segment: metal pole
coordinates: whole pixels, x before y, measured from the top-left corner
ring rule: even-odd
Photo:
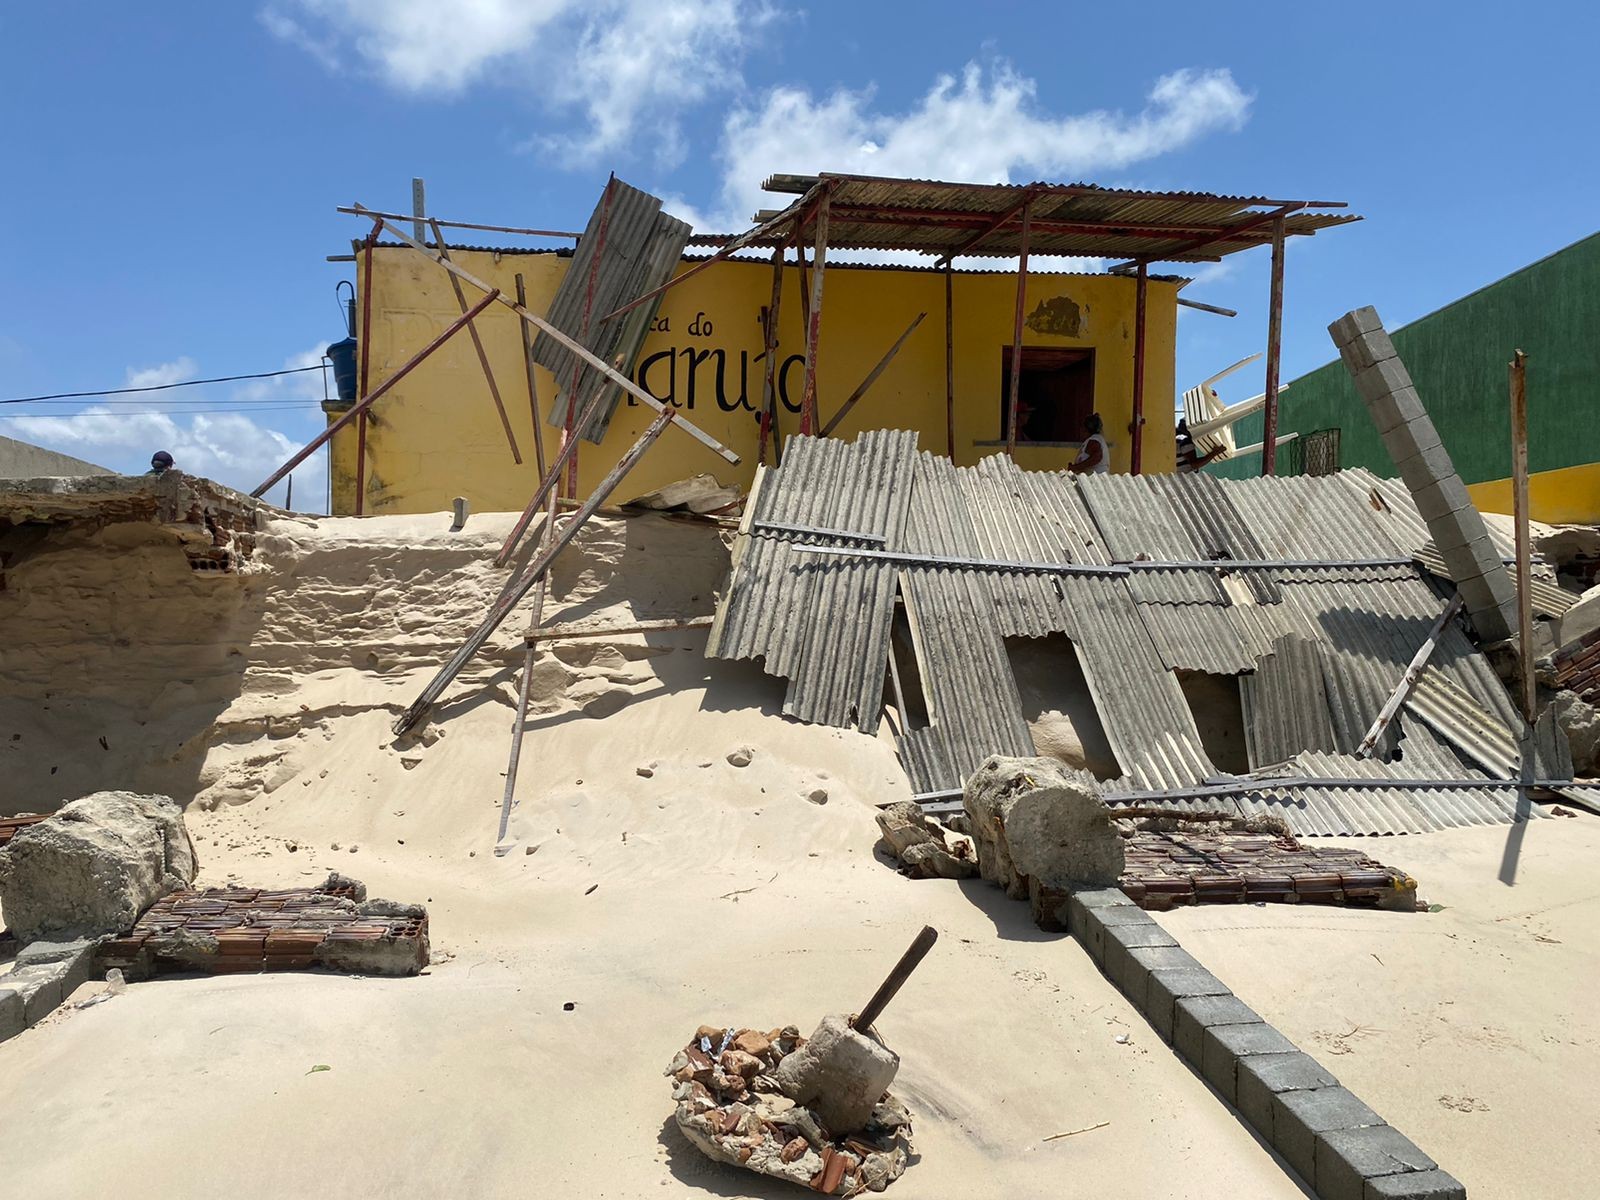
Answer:
[[[1531,544],[1529,526],[1529,490],[1525,378],[1526,354],[1518,348],[1509,366],[1510,416],[1511,426],[1518,622],[1522,684],[1522,706],[1526,720],[1531,725],[1536,719],[1536,682],[1534,673],[1531,595]]]
[[[384,224],[377,220],[364,244],[364,279],[362,289],[362,317],[360,341],[360,364],[358,394],[365,398],[369,389],[371,298],[373,267],[373,249]],[[364,409],[358,425],[354,515],[363,515],[364,506],[366,426]]]
[[[412,208],[414,236],[420,241],[424,239],[425,199],[425,185],[423,179],[414,177],[412,181]],[[435,235],[442,249],[443,241],[435,228]]]
[[[475,324],[469,323],[467,328],[494,404],[500,419],[516,464],[521,466],[522,458],[480,335]],[[469,306],[459,279],[452,274],[449,278],[461,313],[465,313]],[[442,234],[437,224],[430,222],[439,254],[448,262],[449,256]],[[420,184],[420,180],[413,182]]]
[[[779,336],[779,316],[781,303],[784,261],[784,247],[781,242],[773,251],[773,275],[770,300],[764,332],[765,367],[759,432],[758,463],[765,462],[768,442],[773,433],[776,413],[775,399],[777,376],[776,362]]]
[[[392,727],[396,736],[405,734],[424,716],[459,672],[476,653],[521,600],[546,573],[552,561],[576,536],[588,518],[603,502],[677,415],[674,409],[664,408],[651,425],[602,481],[569,521],[563,524],[555,539],[538,554],[523,573],[497,600],[486,618]]]
[[[1276,444],[1278,421],[1278,388],[1280,373],[1283,291],[1285,217],[1280,214],[1272,220],[1272,249],[1268,331],[1266,355],[1266,376],[1262,460],[1262,475],[1269,476],[1276,474]]]
[[[823,297],[830,201],[830,196],[825,192],[817,209],[815,221],[815,239],[812,269],[812,285],[808,308],[808,319],[800,432],[803,436],[812,433],[818,423],[816,393],[816,369]]]
[[[947,423],[947,456],[953,465],[955,459],[955,409],[953,375],[953,266],[947,260],[944,273],[945,309],[945,368]]]
[[[527,322],[519,322],[523,348],[523,353],[528,389],[534,441],[536,466],[541,477],[546,473],[546,463],[537,391],[535,365],[532,355],[532,341]],[[514,278],[518,306],[526,307],[526,297],[524,280],[521,273],[517,273]]]
[[[1131,434],[1131,473],[1137,475],[1142,472],[1142,439],[1144,423],[1144,396],[1146,340],[1148,266],[1144,260],[1140,260],[1137,267]]]
[[[932,926],[925,926],[913,941],[900,960],[861,1011],[850,1023],[853,1028],[866,1029],[870,1027],[933,946],[938,936],[937,932]]]
[[[329,441],[336,432],[365,414],[371,405],[404,378],[450,338],[500,296],[496,289],[488,294],[466,314],[453,323],[401,367],[374,391],[365,396],[280,467],[251,493],[252,497],[259,498],[272,486],[287,475],[313,452]]]
[[[1020,253],[1015,306],[1012,351],[1010,367],[1006,432],[1006,452],[1008,457],[1014,460],[1017,435],[1022,340],[1026,295],[1027,272],[1031,211],[1031,201],[1023,206],[1021,217]]]

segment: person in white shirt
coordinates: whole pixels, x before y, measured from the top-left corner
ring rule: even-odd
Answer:
[[[1104,423],[1098,413],[1091,413],[1085,420],[1086,437],[1076,458],[1068,469],[1072,473],[1109,473],[1109,446],[1102,432]]]

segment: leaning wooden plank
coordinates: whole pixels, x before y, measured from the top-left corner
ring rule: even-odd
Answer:
[[[469,323],[467,328],[494,404],[500,419],[516,464],[521,465],[523,461],[479,332],[475,324]],[[451,284],[461,312],[465,313],[469,306],[459,279],[451,275]],[[442,261],[450,258],[437,221],[429,220]]]
[[[529,644],[542,641],[595,639],[658,632],[666,632],[710,628],[715,618],[709,615],[689,618],[649,620],[623,626],[607,627],[589,627],[572,624],[557,625],[534,629],[524,636]]]
[[[1449,621],[1464,605],[1458,593],[1438,617],[1369,730],[1355,752],[1357,758],[1370,757],[1379,740],[1411,692]]]
[[[666,407],[662,402],[543,318],[500,293],[490,285],[451,261],[443,258],[405,233],[388,220],[379,218],[391,235],[466,282],[485,292],[493,292],[496,299],[565,347],[642,403],[660,414]],[[680,419],[676,424],[734,466],[741,461],[740,456],[688,421]],[[358,204],[354,209],[363,215],[377,216]]]
[[[536,380],[529,327],[526,322],[519,322],[519,328],[522,336],[523,356],[526,373],[534,437],[536,466],[541,477],[545,473],[546,467]],[[526,307],[526,296],[524,280],[521,273],[516,273],[515,281],[518,306]]]
[[[856,404],[890,364],[906,341],[926,316],[926,312],[920,312],[842,405],[821,431],[821,436],[828,436],[848,414]]]
[[[500,296],[498,289],[486,289],[488,293],[480,302],[454,322],[375,390],[360,400],[285,463],[250,494],[254,498],[258,498],[313,453],[332,438],[335,433],[366,413],[371,405],[426,359],[443,344]]]
[[[577,535],[586,521],[599,507],[665,429],[678,419],[675,410],[665,407],[640,438],[621,459],[569,521],[565,522],[551,543],[544,546],[518,579],[500,595],[486,618],[392,727],[396,735],[404,734],[418,723],[459,673],[521,600],[547,572],[552,561]]]
[[[518,702],[513,725],[511,745],[495,852],[498,857],[510,852],[511,843],[508,839],[509,823],[512,810],[531,683],[534,654],[534,646],[530,641],[525,652]]]

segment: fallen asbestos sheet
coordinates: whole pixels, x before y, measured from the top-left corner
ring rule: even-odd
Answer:
[[[174,891],[148,909],[128,934],[103,943],[99,955],[99,969],[121,968],[129,977],[144,978],[163,972],[235,973],[320,968],[362,974],[401,976],[419,973],[429,962],[428,917],[424,906],[368,899],[362,882],[332,873],[324,884],[314,889],[262,890],[238,888]]]

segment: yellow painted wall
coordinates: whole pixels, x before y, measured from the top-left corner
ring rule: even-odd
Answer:
[[[1574,523],[1583,524],[1600,523],[1600,464],[1592,463],[1555,470],[1533,473],[1529,478],[1529,506],[1531,519],[1552,524]],[[1512,481],[1508,478],[1469,485],[1467,489],[1475,505],[1482,511],[1509,514],[1513,512]]]
[[[466,496],[475,511],[519,510],[538,483],[518,317],[497,303],[477,322],[525,461],[515,465],[468,335],[460,333],[375,404],[367,435],[367,514],[447,510],[453,497]],[[671,398],[687,418],[744,458],[733,467],[678,430],[668,429],[616,491],[619,501],[702,471],[747,488],[755,469],[763,366],[760,309],[770,301],[771,267],[760,262],[723,262],[669,291],[635,369],[654,396]],[[819,410],[825,423],[920,310],[929,315],[834,435],[849,438],[866,428],[916,428],[922,449],[945,452],[944,279],[941,273],[835,265],[826,268],[818,384]],[[1112,445],[1112,470],[1129,470],[1135,283],[1130,277],[1098,275],[1034,275],[1029,279],[1025,346],[1094,346],[1095,402]],[[1010,274],[954,275],[955,461],[964,465],[1001,450],[1001,427],[1002,351],[1011,341],[1016,279]],[[443,269],[407,248],[385,248],[374,259],[371,386],[375,388],[460,313]],[[1149,472],[1173,471],[1174,350],[1177,283],[1151,280],[1148,294],[1144,467]],[[554,255],[457,251],[451,256],[466,269],[514,296],[514,275],[523,274],[531,310],[545,312],[571,259]],[[651,422],[651,409],[624,401],[600,446],[585,441],[580,452],[580,494],[587,494]],[[354,512],[355,425],[333,439],[333,512]],[[780,314],[780,363],[804,351],[797,270],[788,269]],[[1076,449],[1018,446],[1018,463],[1030,469],[1061,469],[1075,457]],[[1039,330],[1062,325],[1033,316],[1042,304],[1070,312],[1077,305],[1077,336]],[[548,415],[556,386],[541,367],[536,372],[542,411]],[[798,408],[803,370],[797,358],[787,367],[790,401]],[[780,408],[780,431],[798,432],[798,413]],[[544,423],[545,451],[553,457],[560,430]]]

